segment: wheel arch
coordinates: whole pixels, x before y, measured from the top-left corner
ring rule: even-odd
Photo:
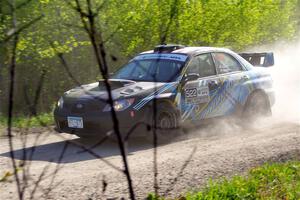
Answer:
[[[147,120],[151,120],[153,117],[153,107],[154,101],[156,101],[156,107],[159,108],[163,107],[165,108],[172,109],[172,110],[176,116],[177,120],[177,125],[179,122],[180,116],[180,112],[178,108],[176,107],[175,102],[168,98],[159,98],[155,100],[152,100],[150,104],[149,102],[147,106],[147,111],[149,111],[149,114],[147,116]],[[164,105],[166,106],[163,106]]]
[[[244,111],[249,103],[251,98],[256,94],[258,93],[262,95],[270,106],[270,101],[267,94],[263,89],[258,88],[254,90],[248,95],[246,100],[243,106],[243,111]]]

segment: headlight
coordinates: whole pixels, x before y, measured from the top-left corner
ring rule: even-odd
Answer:
[[[122,111],[126,109],[131,106],[134,102],[134,98],[129,98],[131,99],[126,99],[118,100],[114,101],[114,110],[117,111]],[[111,106],[108,104],[104,107],[103,112],[107,112],[111,111]]]
[[[63,108],[63,104],[64,102],[63,97],[60,97],[59,101],[58,99],[57,105],[59,108]]]

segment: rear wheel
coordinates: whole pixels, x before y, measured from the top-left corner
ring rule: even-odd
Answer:
[[[262,117],[271,116],[272,114],[270,104],[267,97],[264,93],[260,92],[255,92],[249,97],[244,110],[243,113],[243,119],[249,120],[253,120],[252,121],[258,117]]]

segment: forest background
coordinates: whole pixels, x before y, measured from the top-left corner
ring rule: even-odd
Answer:
[[[300,0],[294,0],[163,0],[93,0],[93,6],[98,12],[96,25],[101,31],[105,45],[107,58],[110,72],[114,72],[139,52],[151,49],[161,42],[181,44],[192,46],[209,46],[226,47],[239,52],[254,46],[270,44],[280,41],[296,41],[299,34],[300,18]],[[40,98],[36,106],[38,113],[50,112],[58,99],[65,91],[77,85],[67,73],[71,73],[82,84],[94,82],[101,78],[88,37],[82,26],[79,16],[68,1],[54,0],[27,0],[26,7],[21,0],[16,0],[17,9],[18,27],[22,29],[17,47],[17,57],[14,102],[14,111],[15,115],[23,116],[31,112],[30,108],[35,102],[35,93],[40,90]],[[9,79],[9,63],[11,59],[12,41],[8,39],[18,31],[13,29],[12,19],[9,2],[5,0],[0,0],[0,116],[7,114]],[[68,70],[62,65],[58,55],[63,55],[69,66]]]

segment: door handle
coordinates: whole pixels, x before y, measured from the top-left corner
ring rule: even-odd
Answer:
[[[246,81],[250,79],[251,78],[247,75],[243,75],[241,78],[241,80],[242,80]]]
[[[209,84],[214,85],[218,85],[218,81],[214,80],[213,81],[209,81],[208,85]]]
[[[214,89],[219,86],[217,85],[219,84],[218,81],[214,80],[211,81],[210,82],[209,80],[208,85],[210,89]]]

